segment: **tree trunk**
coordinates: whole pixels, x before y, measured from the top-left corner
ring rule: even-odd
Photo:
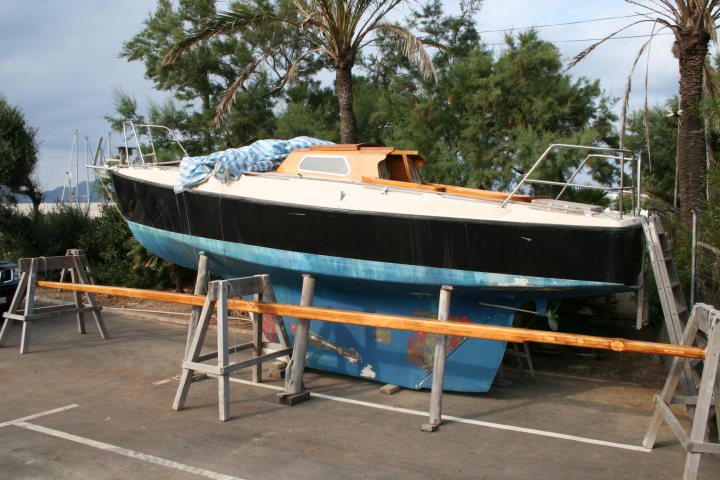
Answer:
[[[678,166],[679,214],[682,222],[690,228],[692,221],[692,208],[705,202],[706,162],[706,150],[704,126],[701,110],[703,70],[708,49],[709,35],[689,33],[676,42],[675,47],[678,55],[680,76],[679,85],[681,117],[678,132],[678,145],[677,158]]]
[[[41,214],[40,207],[43,200],[43,195],[38,186],[31,180],[29,180],[29,185],[26,190],[25,194],[29,197],[32,203],[33,208],[33,212],[36,217]]]
[[[336,75],[335,84],[335,89],[338,100],[340,116],[340,123],[341,143],[346,143],[351,144],[358,143],[356,122],[353,107],[352,75],[351,66],[336,66],[335,71]]]

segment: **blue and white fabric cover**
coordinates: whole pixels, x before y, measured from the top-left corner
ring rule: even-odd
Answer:
[[[320,144],[332,144],[332,142],[317,139],[305,136],[301,136],[288,140],[278,140],[274,139],[260,140],[248,146],[216,152],[206,156],[185,157],[181,160],[178,177],[174,189],[177,194],[205,182],[212,174],[223,183],[228,179],[237,179],[245,172],[258,172],[269,171],[277,168],[285,157],[294,150]]]

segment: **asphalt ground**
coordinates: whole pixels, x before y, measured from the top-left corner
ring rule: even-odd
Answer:
[[[249,370],[232,377],[230,392],[230,421],[218,421],[217,382],[213,377],[192,383],[184,411],[171,411],[185,345],[185,327],[162,322],[158,315],[141,316],[107,310],[103,313],[110,337],[102,341],[89,315],[86,335],[77,334],[74,316],[65,316],[34,322],[29,354],[19,355],[20,325],[14,324],[5,347],[0,349],[0,479],[161,479],[210,478],[275,479],[396,478],[549,479],[681,479],[686,454],[667,426],[662,426],[656,447],[648,452],[641,444],[653,411],[652,397],[660,390],[621,383],[540,375],[533,379],[508,372],[509,383],[484,394],[445,393],[443,401],[444,424],[433,434],[419,430],[426,420],[430,392],[403,390],[391,396],[380,393],[378,383],[314,371],[305,372],[305,385],[313,394],[309,401],[290,407],[277,404],[276,394],[282,387],[281,381],[268,381],[256,386],[249,381]],[[701,462],[699,479],[720,479],[720,456],[705,455]],[[230,340],[240,343],[243,333],[234,332]],[[214,334],[208,334],[208,345],[214,341]]]

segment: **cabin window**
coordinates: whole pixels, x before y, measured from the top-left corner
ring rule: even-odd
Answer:
[[[389,173],[389,179],[396,181],[408,182],[418,184],[423,184],[415,161],[407,155],[399,155],[388,155],[385,161],[385,167]],[[382,169],[380,173],[382,178]]]
[[[405,167],[402,156],[398,155],[389,155],[384,162],[386,167],[390,174],[389,179],[396,181],[402,181],[407,182],[411,180]]]
[[[317,156],[307,156],[300,161],[298,165],[298,170],[301,171],[319,173],[342,176],[347,176],[350,170],[347,160],[343,157]]]
[[[378,178],[387,180],[391,179],[391,174],[389,169],[386,163],[386,161],[381,161],[378,165]]]
[[[406,159],[410,175],[411,180],[412,182],[417,184],[421,184],[422,182],[419,171],[415,162],[409,159]]]

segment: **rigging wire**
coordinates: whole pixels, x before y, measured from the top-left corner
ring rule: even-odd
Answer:
[[[493,30],[477,31],[478,34],[490,33],[513,32],[511,31],[534,29],[562,26],[579,24],[610,20],[617,19],[637,17],[642,16],[641,14],[632,14],[628,15],[616,16],[574,21],[551,24],[536,25],[524,27],[516,27],[503,29]]]
[[[622,39],[643,38],[648,38],[652,36],[662,36],[673,35],[673,33],[659,33],[652,35],[648,34],[636,35],[616,36],[608,38],[605,38],[605,40],[618,40]],[[581,42],[600,41],[604,38],[588,38],[586,39],[580,39],[558,40],[543,40],[549,43],[564,43]],[[498,42],[494,43],[486,43],[485,46],[501,46],[507,44],[504,42]]]

